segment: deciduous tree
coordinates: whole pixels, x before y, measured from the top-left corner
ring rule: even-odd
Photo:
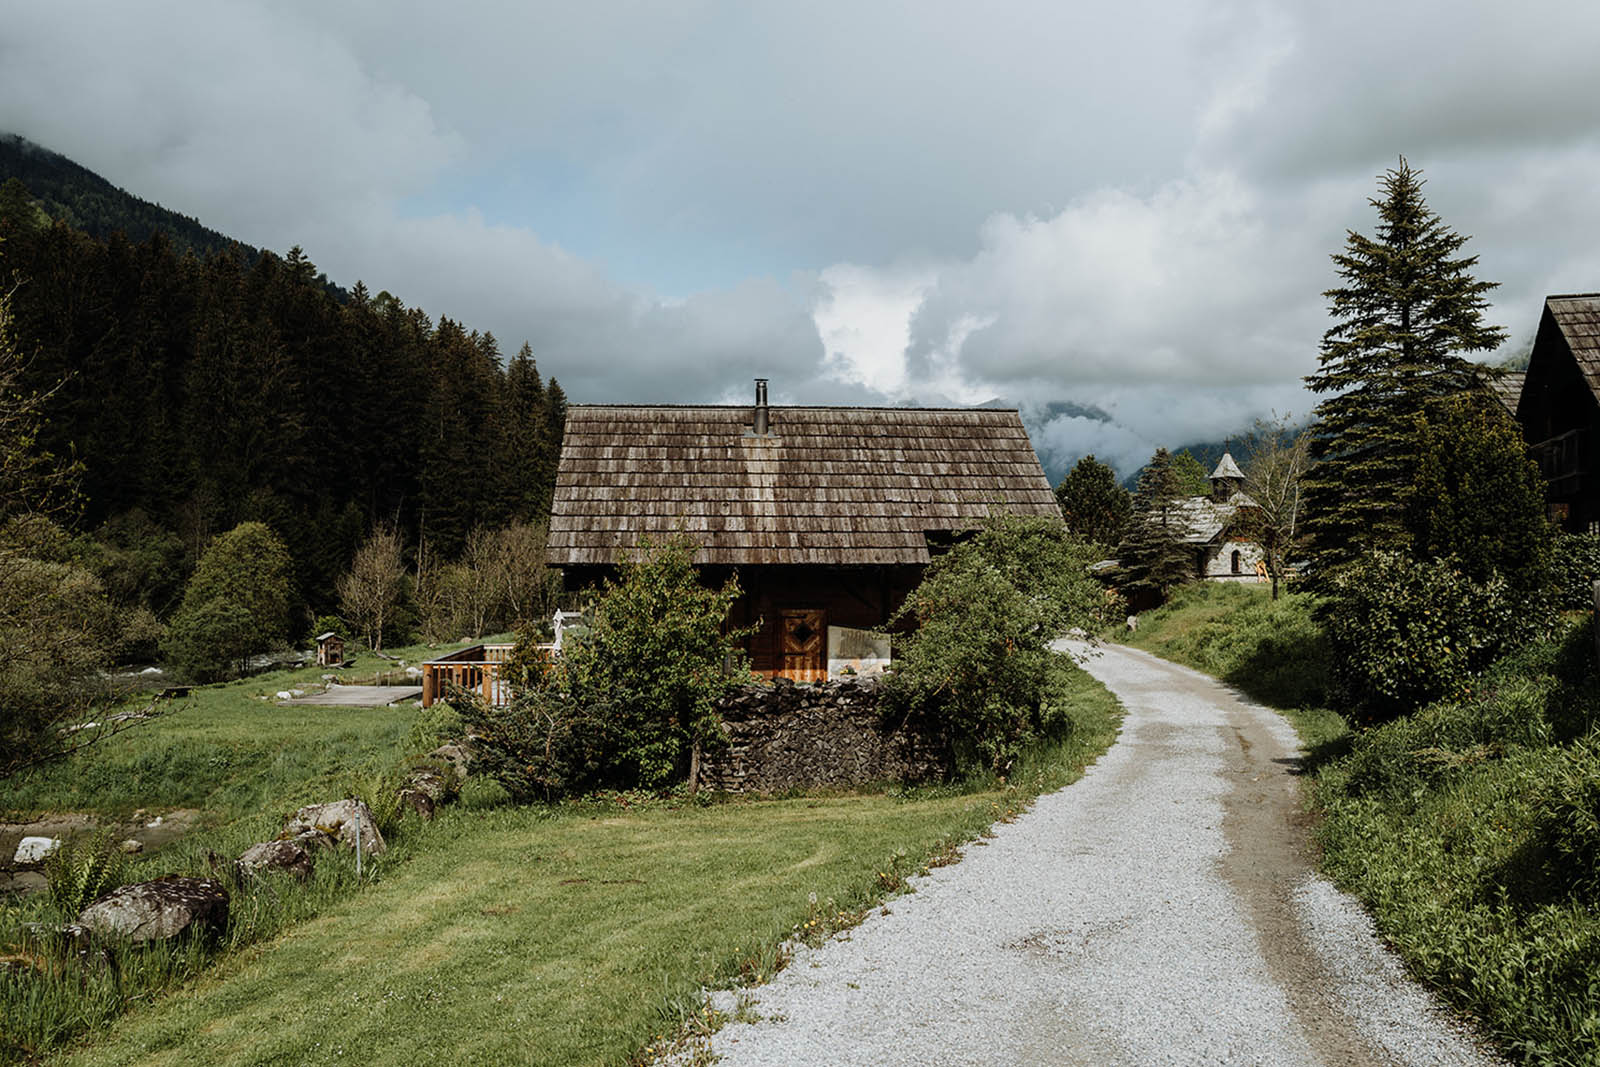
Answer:
[[[404,588],[405,572],[401,539],[397,531],[388,526],[378,526],[358,550],[352,562],[350,571],[339,579],[337,583],[342,615],[367,639],[370,649],[382,649],[385,626],[400,605]]]
[[[1310,465],[1308,433],[1291,432],[1280,422],[1260,422],[1249,440],[1250,459],[1246,473],[1245,490],[1256,506],[1240,510],[1238,521],[1239,531],[1260,545],[1271,582],[1273,599],[1278,599],[1280,584],[1287,575],[1290,558],[1301,538],[1303,513],[1303,480]]]

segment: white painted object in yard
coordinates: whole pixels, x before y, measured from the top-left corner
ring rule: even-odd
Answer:
[[[49,855],[58,849],[61,843],[59,839],[41,836],[28,836],[21,839],[16,850],[13,862],[17,864],[32,864],[41,862]]]

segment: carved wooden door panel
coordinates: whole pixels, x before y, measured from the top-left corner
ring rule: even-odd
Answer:
[[[819,609],[783,609],[781,613],[781,671],[783,676],[792,680],[813,682],[826,680],[826,630],[823,611]]]

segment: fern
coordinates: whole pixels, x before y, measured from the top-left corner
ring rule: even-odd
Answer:
[[[64,915],[75,917],[89,904],[106,893],[122,885],[129,869],[129,860],[120,850],[114,835],[107,831],[89,837],[69,838],[44,859],[44,872],[49,884],[49,899]]]

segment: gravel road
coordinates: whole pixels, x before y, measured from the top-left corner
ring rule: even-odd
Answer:
[[[1313,873],[1304,855],[1305,829],[1292,771],[1298,749],[1294,730],[1276,714],[1246,703],[1207,677],[1128,648],[1069,646],[1128,709],[1122,736],[1080,782],[1047,797],[956,864],[915,880],[915,891],[818,950],[802,948],[771,984],[753,991],[757,1021],[728,1024],[711,1042],[724,1065],[1139,1065],[1192,1064],[1329,1065],[1482,1065],[1502,1063],[1439,1010],[1380,943],[1361,907]]]

